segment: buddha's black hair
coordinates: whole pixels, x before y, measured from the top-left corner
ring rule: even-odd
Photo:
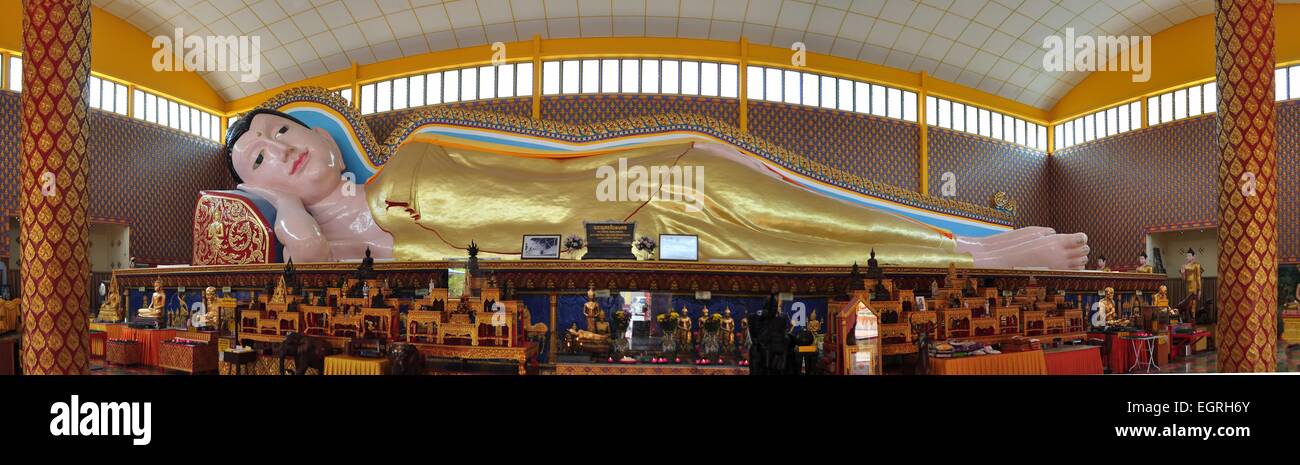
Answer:
[[[243,183],[242,179],[234,168],[232,152],[234,143],[248,131],[254,118],[259,115],[264,114],[268,114],[281,117],[287,119],[308,129],[312,128],[296,117],[279,111],[259,108],[248,112],[241,116],[230,126],[226,136],[225,152],[228,168],[232,177],[236,183]]]

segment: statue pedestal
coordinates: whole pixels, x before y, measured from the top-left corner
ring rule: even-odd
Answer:
[[[141,317],[137,316],[128,323],[129,327],[135,329],[160,329],[161,325],[160,320],[156,318]]]
[[[116,309],[109,310],[105,309],[100,311],[97,315],[95,321],[98,322],[111,323],[121,321],[122,317],[121,316]]]

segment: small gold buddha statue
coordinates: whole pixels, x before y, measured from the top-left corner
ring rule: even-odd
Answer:
[[[573,349],[578,349],[582,344],[599,343],[608,339],[608,335],[596,333],[590,331],[578,329],[575,322],[567,331],[566,340],[570,342],[565,344],[577,344],[572,346]]]
[[[220,205],[213,203],[210,208],[210,214],[212,221],[207,225],[206,234],[206,239],[211,250],[219,254],[223,251],[223,244],[225,244],[225,235],[224,226],[222,220],[222,211]]]
[[[161,279],[156,279],[153,284],[154,289],[149,306],[141,308],[137,311],[137,317],[149,319],[156,319],[160,317],[165,304],[165,294],[162,287],[162,283]]]
[[[121,319],[119,308],[120,300],[117,289],[116,283],[112,284],[105,297],[105,301],[100,306],[97,316],[97,320],[107,322],[115,322]]]
[[[1108,286],[1104,291],[1104,297],[1098,302],[1101,306],[1101,310],[1105,312],[1107,326],[1129,326],[1130,320],[1122,318],[1119,312],[1119,308],[1114,299],[1114,289]]]
[[[269,303],[281,304],[288,303],[288,301],[290,290],[284,277],[285,276],[280,276],[274,289],[271,297]]]
[[[204,311],[198,320],[198,327],[211,329],[219,327],[220,321],[220,306],[215,287],[210,286],[205,289],[203,293]]]
[[[817,334],[821,331],[822,322],[817,319],[817,313],[814,311],[810,311],[810,318],[807,324],[807,329],[810,333]]]
[[[1169,307],[1168,290],[1167,285],[1160,285],[1157,294],[1153,295],[1152,301],[1152,305],[1158,307]]]

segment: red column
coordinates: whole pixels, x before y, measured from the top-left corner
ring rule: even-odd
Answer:
[[[89,79],[91,23],[90,0],[24,0],[23,5],[23,73],[20,202],[22,253],[23,369],[26,374],[87,374],[89,370],[88,309],[89,263],[87,253],[87,98],[84,94]]]
[[[1277,166],[1276,119],[1274,111],[1274,2],[1270,0],[1217,0],[1216,37],[1218,104],[1219,193],[1218,324],[1215,337],[1219,372],[1270,372],[1276,370],[1277,238]]]

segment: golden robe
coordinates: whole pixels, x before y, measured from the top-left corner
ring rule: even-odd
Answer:
[[[1192,263],[1191,265],[1183,269],[1184,279],[1188,294],[1195,294],[1199,295],[1202,286],[1203,268],[1199,263]]]
[[[484,254],[518,258],[523,234],[585,234],[584,221],[635,221],[635,235],[656,238],[660,234],[698,234],[699,260],[722,259],[752,260],[781,264],[847,264],[864,261],[873,247],[887,264],[937,267],[973,265],[971,255],[954,251],[955,242],[951,233],[902,216],[820,194],[783,180],[779,174],[746,155],[703,149],[688,142],[563,158],[539,158],[483,152],[425,141],[403,144],[367,185],[368,201],[375,221],[394,236],[394,256],[400,260],[435,260],[466,255],[464,248],[473,240]],[[597,198],[602,181],[596,174],[601,166],[619,166],[622,157],[627,166],[665,166],[702,167],[704,178],[702,193],[692,185],[666,185],[649,201],[608,201]],[[693,193],[704,202],[702,210],[688,208],[686,203],[664,198],[688,198]]]

